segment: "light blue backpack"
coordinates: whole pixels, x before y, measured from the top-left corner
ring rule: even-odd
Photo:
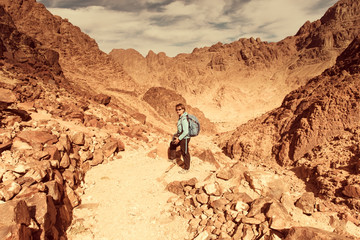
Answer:
[[[200,130],[200,124],[198,120],[195,115],[188,114],[187,117],[187,119],[189,123],[189,136],[192,137],[197,136],[199,134]]]

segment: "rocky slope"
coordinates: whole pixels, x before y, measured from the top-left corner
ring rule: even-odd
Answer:
[[[84,175],[92,167],[111,160],[116,156],[121,157],[119,152],[125,151],[125,144],[139,144],[151,141],[150,131],[156,131],[157,136],[169,134],[164,130],[147,124],[143,115],[129,115],[127,110],[117,106],[117,100],[103,94],[84,95],[80,95],[78,90],[70,87],[59,63],[59,54],[55,51],[47,48],[37,40],[19,31],[12,18],[0,5],[0,45],[1,49],[0,62],[0,198],[0,239],[65,239],[66,231],[72,220],[72,209],[80,203]]]
[[[280,105],[283,98],[288,92],[304,84],[311,78],[316,76],[334,64],[336,58],[347,46],[359,32],[359,18],[360,12],[359,2],[355,0],[341,0],[328,10],[326,14],[319,20],[312,23],[308,22],[303,25],[296,35],[275,43],[264,42],[259,39],[243,39],[227,44],[218,43],[210,47],[197,48],[190,54],[180,54],[173,58],[168,57],[163,53],[156,54],[150,51],[145,58],[132,49],[127,50],[115,49],[109,54],[112,58],[123,66],[124,70],[130,74],[136,82],[150,86],[154,85],[172,89],[183,95],[187,100],[204,111],[206,116],[215,122],[227,122],[240,123],[248,120]]]
[[[65,75],[71,83],[76,84],[75,88],[84,90],[85,93],[100,93],[92,86],[115,87],[120,90],[134,91],[136,87],[132,82],[132,79],[123,71],[121,67],[114,64],[104,52],[100,51],[96,42],[77,27],[73,25],[66,19],[53,15],[45,8],[43,4],[37,3],[36,0],[14,0],[1,0],[0,3],[10,15],[15,25],[20,32],[24,32],[31,37],[37,40],[44,47],[57,51],[59,54],[59,61]],[[105,82],[107,85],[98,85]]]
[[[358,211],[360,205],[358,192],[359,182],[357,178],[359,171],[359,130],[358,122],[360,109],[359,108],[359,61],[360,41],[358,36],[337,59],[335,66],[326,70],[323,74],[310,80],[306,85],[288,94],[280,107],[246,124],[242,125],[222,142],[227,154],[242,161],[275,162],[293,169],[307,184],[309,190],[314,192],[318,196],[326,197],[336,203],[345,204],[354,211]]]
[[[8,71],[15,72],[24,76],[29,73],[35,73],[37,78],[38,77],[45,81],[55,83],[58,85],[66,85],[67,83],[59,63],[59,55],[56,51],[43,47],[39,42],[23,33],[19,32],[12,19],[2,6],[0,6],[0,25],[1,29],[0,34],[0,61],[2,68]]]

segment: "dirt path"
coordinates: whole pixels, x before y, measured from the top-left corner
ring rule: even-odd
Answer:
[[[172,217],[169,211],[171,204],[167,203],[168,199],[175,195],[165,190],[165,185],[171,181],[189,179],[195,176],[199,179],[204,179],[214,170],[214,166],[203,162],[196,157],[192,158],[192,170],[185,174],[179,174],[180,167],[160,157],[152,158],[147,156],[148,149],[131,149],[124,152],[121,158],[108,163],[94,167],[85,176],[85,192],[82,198],[82,204],[74,209],[73,224],[68,230],[68,238],[75,240],[79,239],[116,240],[124,239],[129,240],[146,239],[157,240],[164,239],[175,240],[186,239],[188,235],[187,228],[187,221],[179,216]]]

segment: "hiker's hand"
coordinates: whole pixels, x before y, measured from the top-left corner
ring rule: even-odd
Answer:
[[[174,140],[174,144],[178,144],[179,143],[179,139],[176,137]]]

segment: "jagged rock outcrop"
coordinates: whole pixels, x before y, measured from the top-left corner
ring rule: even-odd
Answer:
[[[311,190],[318,194],[324,195],[332,199],[337,198],[337,202],[347,203],[352,209],[359,209],[360,205],[356,197],[342,194],[345,187],[349,189],[359,183],[356,179],[358,160],[359,129],[358,122],[360,111],[359,65],[360,41],[358,36],[338,58],[335,66],[327,70],[321,75],[312,79],[304,86],[288,94],[283,101],[282,106],[262,116],[239,127],[223,144],[225,151],[234,158],[244,161],[270,162],[276,160],[281,166],[294,166],[297,174],[307,182]]]
[[[61,17],[52,15],[41,3],[37,3],[36,0],[1,0],[0,5],[4,6],[6,12],[8,12],[18,30],[37,40],[44,48],[48,48],[57,51],[59,54],[58,58],[64,74],[69,81],[74,84],[74,90],[82,91],[82,95],[92,95],[98,93],[100,85],[104,89],[113,87],[122,90],[132,90],[137,89],[131,78],[124,72],[120,66],[115,65],[105,53],[99,50],[97,42],[81,31],[81,29],[73,25],[66,19],[62,19]],[[92,86],[98,86],[94,89]]]
[[[53,82],[59,85],[60,84],[64,85],[67,83],[59,63],[59,54],[55,51],[44,47],[38,41],[23,33],[19,32],[11,17],[1,5],[0,8],[0,65],[8,71],[15,72],[20,75],[32,74],[47,82]]]

